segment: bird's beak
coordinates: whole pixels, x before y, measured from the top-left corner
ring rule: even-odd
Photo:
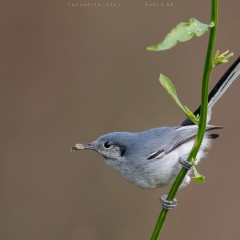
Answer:
[[[74,145],[76,146],[71,147],[71,151],[87,150],[96,150],[98,148],[96,143],[94,142],[86,144],[80,144],[78,143]]]

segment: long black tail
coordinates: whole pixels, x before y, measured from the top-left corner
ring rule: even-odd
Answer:
[[[240,56],[231,66],[222,77],[211,91],[208,96],[208,106],[209,112],[211,115],[211,110],[213,106],[221,97],[234,81],[239,75],[240,73]],[[186,118],[180,125],[183,126],[192,125],[194,124],[190,119]],[[199,106],[198,109],[195,110],[194,114],[196,115],[200,114],[201,106]]]

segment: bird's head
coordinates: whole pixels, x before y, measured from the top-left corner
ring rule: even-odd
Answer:
[[[127,143],[129,138],[131,134],[130,133],[118,132],[114,132],[116,133],[111,133],[104,135],[100,137],[96,140],[90,143],[86,144],[76,144],[73,148],[72,146],[72,150],[78,151],[79,150],[93,150],[97,152],[105,158],[105,159],[110,160],[122,160],[127,149]]]

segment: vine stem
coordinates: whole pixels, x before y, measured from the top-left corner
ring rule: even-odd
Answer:
[[[198,126],[198,130],[194,145],[189,155],[188,160],[189,162],[194,163],[196,159],[197,154],[201,146],[205,131],[207,122],[208,104],[208,88],[211,70],[212,70],[212,66],[213,52],[216,35],[216,33],[218,22],[218,0],[211,0],[211,22],[214,26],[210,28],[210,32],[207,51],[206,56],[202,81],[201,109],[200,114],[200,118]],[[176,195],[177,192],[184,178],[188,172],[188,169],[182,168],[179,173],[174,182],[168,195],[167,200],[172,201]],[[157,240],[166,219],[169,210],[162,208],[152,235],[151,240]]]

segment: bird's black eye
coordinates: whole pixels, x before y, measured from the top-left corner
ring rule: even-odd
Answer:
[[[107,142],[104,142],[103,146],[105,146],[103,147],[107,149],[110,148],[113,144],[113,143],[109,141],[105,141]]]

